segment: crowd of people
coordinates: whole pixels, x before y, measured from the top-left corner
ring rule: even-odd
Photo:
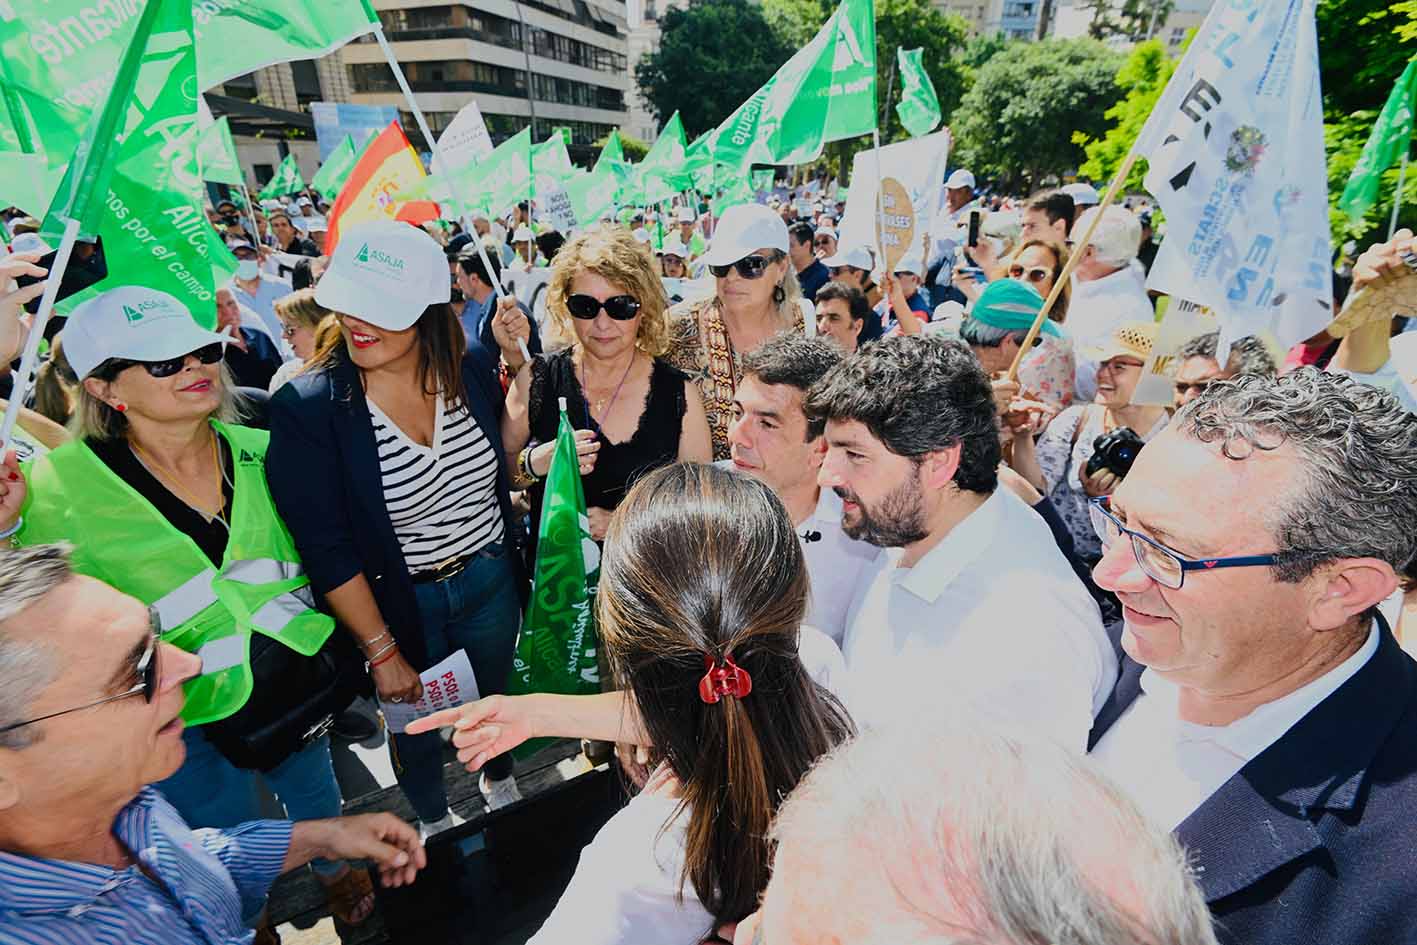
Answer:
[[[1144,286],[1157,241],[1144,207],[1105,206],[1087,184],[1007,200],[982,195],[962,168],[943,181],[944,208],[912,251],[888,268],[871,247],[838,241],[843,205],[792,193],[711,214],[703,204],[641,209],[562,235],[526,200],[499,220],[360,223],[327,247],[326,205],[313,198],[210,209],[238,267],[206,313],[145,285],[103,290],[58,318],[41,378],[0,477],[0,690],[0,943],[276,941],[265,898],[278,874],[310,864],[340,921],[360,925],[376,909],[375,884],[415,883],[426,841],[463,823],[448,805],[443,727],[492,810],[524,802],[510,749],[544,735],[624,745],[630,798],[591,843],[534,943],[1119,942],[1361,945],[1417,940],[1409,801],[1417,800],[1417,666],[1402,648],[1417,636],[1417,414],[1398,370],[1351,358],[1352,338],[1311,339],[1290,359],[1262,334],[1225,340],[1213,318],[1176,348],[1170,375],[1150,375],[1165,310]],[[537,552],[542,503],[562,415],[573,426],[590,536],[603,547],[596,596],[597,641],[610,678],[599,696],[505,695]],[[345,817],[330,754],[331,729],[358,737],[379,724],[363,694],[389,705],[418,701],[424,672],[461,650],[483,698],[415,721],[388,739],[395,773],[417,823],[385,814]],[[42,278],[42,246],[0,258],[0,362],[17,356]],[[1358,257],[1340,291],[1389,280],[1415,251],[1404,230]],[[511,290],[540,267],[546,292],[535,308]],[[260,818],[261,783],[290,821]]]

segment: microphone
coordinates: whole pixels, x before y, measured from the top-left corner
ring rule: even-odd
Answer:
[[[821,541],[823,536],[819,531],[809,530],[800,535],[801,540],[806,543],[811,543]]]

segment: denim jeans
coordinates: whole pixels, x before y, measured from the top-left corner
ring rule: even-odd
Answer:
[[[445,581],[414,585],[423,628],[426,664],[415,668],[421,673],[461,649],[466,651],[481,696],[503,693],[512,668],[520,615],[514,572],[507,549],[493,543],[469,561],[463,571]],[[443,744],[438,732],[414,736],[395,734],[391,737],[391,752],[398,781],[419,819],[429,823],[446,815],[448,806],[443,776]],[[512,775],[512,756],[505,754],[489,761],[483,768],[490,778],[499,779]]]

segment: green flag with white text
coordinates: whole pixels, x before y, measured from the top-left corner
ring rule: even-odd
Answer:
[[[531,169],[532,152],[531,131],[529,126],[499,145],[475,167],[467,178],[454,177],[455,185],[465,180],[474,182],[475,203],[479,203],[491,216],[499,216],[515,204],[531,197],[533,184]]]
[[[227,116],[222,116],[214,121],[200,136],[197,148],[198,160],[201,167],[203,180],[239,186],[244,183]]]
[[[340,191],[352,172],[360,156],[351,136],[347,134],[343,140],[333,149],[311,180],[310,186],[332,202],[338,197]]]
[[[1375,124],[1338,202],[1338,207],[1345,212],[1354,224],[1359,223],[1377,200],[1383,173],[1393,166],[1410,149],[1414,126],[1414,108],[1417,102],[1417,59],[1410,61],[1396,83]]]
[[[645,158],[638,166],[645,202],[657,203],[692,185],[692,176],[686,168],[686,142],[681,116],[676,110],[666,124]]]
[[[934,130],[941,120],[941,112],[936,92],[923,64],[923,49],[898,49],[898,63],[902,84],[901,101],[894,107],[903,127],[914,137],[924,136]]]
[[[274,199],[299,192],[305,189],[305,185],[295,158],[293,154],[287,154],[276,170],[274,175],[256,197],[261,200]]]

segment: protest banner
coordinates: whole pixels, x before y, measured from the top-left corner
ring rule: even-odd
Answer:
[[[399,120],[399,110],[396,106],[322,102],[313,102],[309,105],[311,117],[314,123],[321,162],[328,160],[330,155],[347,137],[352,139],[358,152],[391,123]]]
[[[494,146],[477,102],[473,101],[462,107],[452,121],[443,131],[438,140],[438,157],[433,164],[434,173],[442,175],[456,172],[474,166],[492,153]]]
[[[1212,312],[1194,302],[1180,298],[1171,297],[1159,325],[1158,334],[1131,399],[1131,403],[1171,406],[1174,401],[1174,385],[1181,363],[1179,353],[1186,342],[1200,335],[1217,330],[1218,324]]]
[[[887,177],[880,182],[880,227],[877,241],[884,258],[883,272],[892,273],[901,259],[911,251],[915,242],[915,229],[916,219],[910,194],[900,182],[893,178]]]
[[[908,193],[917,223],[933,220],[943,204],[944,196],[940,183],[945,177],[952,140],[947,129],[937,133],[880,147],[880,164],[882,176],[896,179]],[[870,150],[858,151],[853,160],[851,184],[843,217],[838,226],[838,239],[841,246],[874,246],[878,224],[875,220],[878,188],[874,154]]]

